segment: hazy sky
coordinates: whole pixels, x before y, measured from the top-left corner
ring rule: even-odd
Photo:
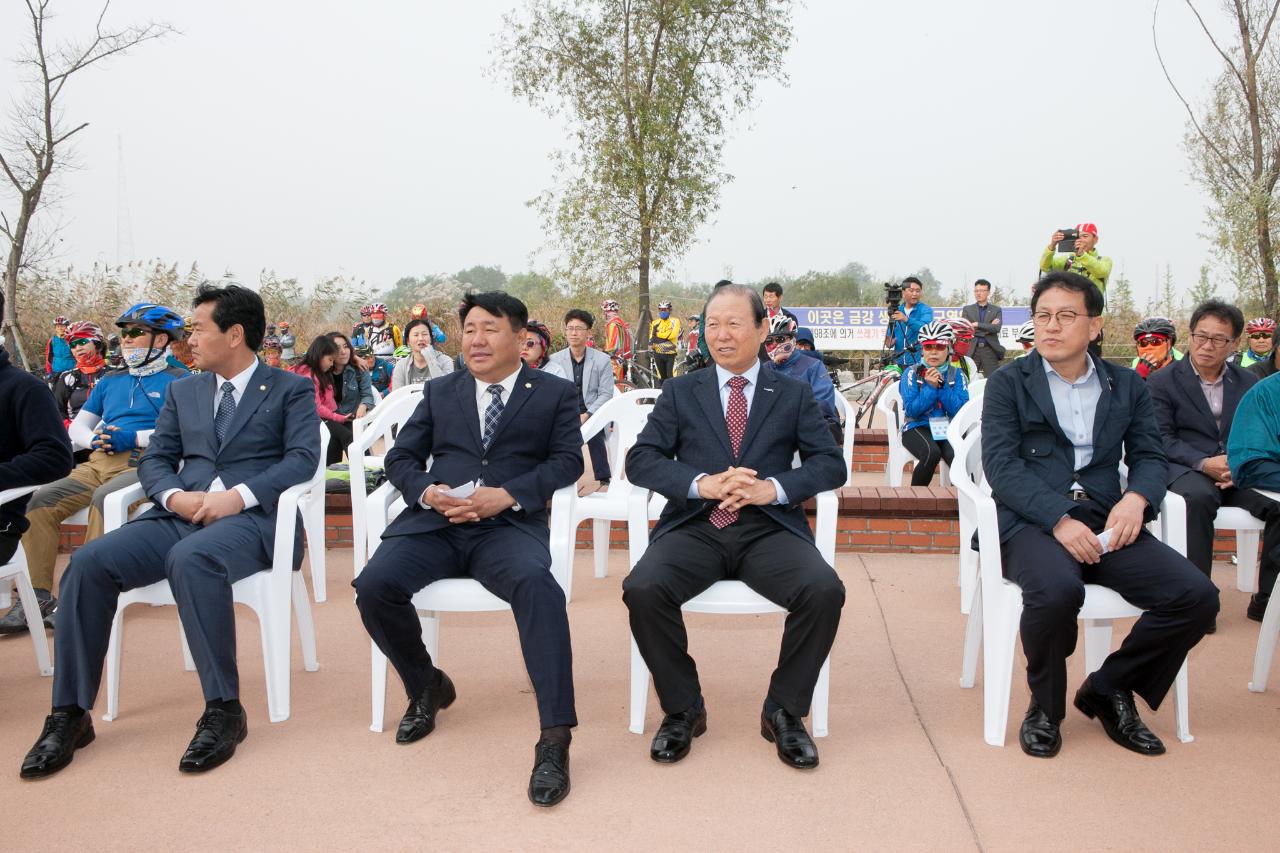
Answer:
[[[1150,294],[1168,263],[1180,288],[1190,288],[1210,253],[1203,238],[1203,198],[1187,177],[1183,111],[1162,76],[1151,44],[1151,0],[1078,0],[1071,4],[1002,0],[965,4],[944,0],[811,0],[796,12],[789,86],[764,85],[756,109],[736,126],[724,156],[734,178],[696,247],[666,273],[678,280],[759,279],[776,273],[833,270],[855,259],[883,277],[929,266],[948,288],[983,276],[1021,291],[1033,280],[1039,252],[1055,227],[1093,220],[1100,227],[1100,247],[1135,283],[1140,299]],[[91,122],[78,141],[79,170],[63,175],[64,262],[116,261],[120,139],[134,258],[162,258],[253,281],[264,266],[305,281],[341,271],[382,290],[400,277],[491,263],[511,272],[527,269],[544,239],[538,217],[523,204],[551,182],[547,153],[566,139],[562,124],[516,101],[487,71],[493,36],[511,2],[387,2],[115,0],[108,21],[168,20],[182,33],[72,80],[66,100],[67,120]],[[1220,66],[1182,3],[1161,7],[1162,46],[1175,78],[1190,95],[1201,96]],[[11,0],[0,7],[0,56],[15,58],[28,34],[24,5]],[[51,31],[79,36],[91,25],[95,2],[66,0]],[[0,64],[0,92],[16,92],[16,67]]]

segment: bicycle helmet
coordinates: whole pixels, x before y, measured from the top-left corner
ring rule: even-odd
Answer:
[[[946,321],[954,332],[958,341],[972,339],[976,333],[976,327],[971,321],[961,318],[953,318]]]
[[[368,318],[372,313],[372,306],[367,304],[360,307],[359,311],[359,315],[363,318]]]
[[[98,344],[104,344],[104,333],[100,326],[90,321],[78,321],[69,325],[66,335],[67,341],[90,340]]]
[[[187,320],[171,309],[154,303],[141,302],[131,306],[116,319],[115,325],[122,328],[128,326],[144,326],[155,332],[165,333],[172,339],[180,339],[184,336],[187,326]]]
[[[665,299],[658,303],[657,308],[660,310],[672,310],[673,304],[671,300]]]
[[[282,333],[286,333],[291,326],[288,320],[283,320],[278,322],[277,326]]]
[[[387,314],[387,307],[385,303],[375,302],[368,306],[370,315],[378,313]]]
[[[549,360],[551,345],[551,334],[549,328],[541,322],[532,318],[525,324],[526,331],[531,332],[539,338],[542,350],[542,355],[538,362],[532,366],[541,368]]]
[[[282,349],[280,341],[278,337],[274,335],[268,335],[263,338],[261,349],[265,351],[271,349],[278,350]]]
[[[950,345],[956,341],[956,333],[948,322],[944,320],[936,320],[925,324],[919,331],[916,342],[921,345],[928,343],[944,343]]]
[[[1027,321],[1019,326],[1015,331],[1015,340],[1019,343],[1034,343],[1035,335],[1035,329],[1033,321]]]
[[[1277,326],[1276,321],[1266,317],[1257,317],[1250,320],[1246,325],[1246,333],[1251,334],[1258,332],[1266,332],[1275,333]]]
[[[419,303],[412,306],[410,313],[411,319],[419,319],[426,320],[428,315],[427,308],[423,303]]]
[[[406,345],[402,345],[394,349],[393,353],[393,357],[397,358],[397,359],[406,357],[411,355],[410,348]]]
[[[1176,328],[1171,320],[1157,316],[1146,318],[1135,325],[1133,337],[1135,341],[1148,335],[1158,335],[1168,338],[1171,343],[1176,343]]]
[[[53,325],[58,326],[65,326],[69,325],[70,321],[68,318],[62,315],[57,315],[53,320]]]
[[[615,300],[611,299],[607,299],[603,301],[601,306],[602,310],[607,312],[611,311],[616,312],[620,311],[620,304]]]
[[[794,337],[796,334],[796,325],[793,319],[784,314],[780,313],[768,319],[768,338],[785,336]]]

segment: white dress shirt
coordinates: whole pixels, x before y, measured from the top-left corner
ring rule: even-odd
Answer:
[[[1047,360],[1042,360],[1060,427],[1074,447],[1075,470],[1079,471],[1092,461],[1095,412],[1101,395],[1101,383],[1091,357],[1089,357],[1087,371],[1074,382],[1069,382],[1059,374]]]
[[[742,389],[746,402],[747,414],[749,418],[761,365],[758,358],[749,369],[740,374],[735,374],[716,364],[714,368],[716,372],[722,412],[727,420],[727,409],[732,390],[728,382],[735,376],[739,375],[746,379],[747,383]],[[788,501],[784,490],[775,477],[765,478],[774,485],[777,495],[774,504],[786,504]],[[704,471],[692,480],[688,494],[688,499],[697,499],[701,498],[696,482],[707,475]]]
[[[229,379],[215,373],[214,405],[212,415],[216,421],[217,410],[223,396],[222,385],[229,380],[233,385],[232,397],[238,408],[252,376],[260,363],[255,359],[244,371]],[[246,510],[258,505],[258,500],[244,483],[234,486],[234,490],[240,493]],[[226,492],[226,488],[219,477],[214,479],[206,491],[209,493]],[[171,489],[160,495],[160,505],[167,510],[170,497],[181,490]]]

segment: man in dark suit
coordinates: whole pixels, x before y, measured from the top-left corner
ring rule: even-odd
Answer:
[[[1107,734],[1120,745],[1147,756],[1164,753],[1163,743],[1144,725],[1134,705],[1134,691],[1156,709],[1169,689],[1186,655],[1211,625],[1219,607],[1217,589],[1187,560],[1149,534],[1142,525],[1154,517],[1164,497],[1167,467],[1148,392],[1136,373],[1090,356],[1087,346],[1102,328],[1102,295],[1089,280],[1073,273],[1053,272],[1036,283],[1031,305],[1036,331],[1036,350],[988,378],[982,416],[982,464],[997,504],[1005,575],[1022,589],[1021,635],[1032,698],[1019,735],[1023,751],[1045,759],[1056,755],[1061,745],[1060,724],[1065,715],[1066,660],[1075,647],[1085,582],[1108,586],[1145,612],[1123,643],[1079,688],[1073,704],[1089,718],[1099,717]],[[1123,455],[1129,469],[1127,487],[1122,489],[1118,470]]]
[[[76,749],[94,740],[90,713],[98,690],[112,622],[120,592],[169,579],[207,703],[193,738],[178,765],[182,772],[204,772],[227,761],[247,734],[247,716],[240,702],[231,585],[240,578],[271,568],[277,500],[284,490],[313,476],[319,460],[319,426],[311,383],[298,376],[260,364],[256,355],[266,328],[263,303],[256,293],[237,284],[202,284],[194,298],[191,349],[201,374],[172,383],[137,474],[154,506],[141,517],[77,550],[63,578],[57,628],[53,707],[40,738],[22,762],[23,778],[45,777],[67,765]],[[295,565],[301,561],[302,530],[299,524]]]
[[[1191,321],[1191,345],[1187,357],[1151,374],[1147,380],[1169,463],[1168,488],[1184,497],[1187,505],[1187,557],[1210,578],[1215,516],[1220,506],[1240,507],[1265,522],[1258,594],[1252,598],[1246,615],[1261,622],[1280,564],[1280,505],[1251,489],[1235,487],[1225,451],[1236,410],[1246,391],[1260,380],[1251,371],[1227,362],[1244,328],[1244,316],[1238,307],[1213,298],[1194,309]]]
[[[979,278],[974,285],[975,303],[964,306],[960,315],[974,324],[976,331],[973,348],[970,354],[979,370],[987,378],[998,368],[1005,351],[999,340],[999,334],[1002,327],[1002,307],[989,302],[991,286],[988,280]]]
[[[413,594],[441,578],[472,577],[512,606],[527,669],[535,690],[542,730],[527,794],[535,805],[553,806],[569,793],[569,730],[577,724],[565,594],[552,575],[546,505],[557,489],[574,483],[583,471],[577,390],[571,382],[524,366],[519,356],[528,312],[521,301],[503,292],[467,294],[460,310],[466,368],[427,383],[421,401],[385,459],[388,479],[405,496],[408,507],[388,528],[378,549],[353,584],[363,624],[400,675],[410,702],[396,733],[396,741],[406,745],[432,733],[438,711],[454,702],[456,691],[451,678],[434,666],[422,640],[420,620],[411,601]],[[448,491],[477,480],[481,485],[467,497],[449,496]]]
[[[817,767],[818,753],[800,718],[807,714],[818,675],[834,641],[845,596],[843,583],[817,551],[802,505],[816,493],[841,486],[847,475],[843,460],[808,385],[762,367],[757,353],[768,332],[765,305],[753,288],[729,284],[715,291],[704,309],[705,333],[714,368],[669,380],[627,460],[628,477],[639,486],[662,493],[669,501],[653,532],[651,545],[623,583],[632,634],[652,675],[665,716],[651,745],[651,758],[664,764],[681,760],[690,750],[692,738],[705,732],[707,716],[694,661],[689,655],[681,605],[721,579],[737,579],[788,611],[778,665],[773,674],[762,713],[761,734],[774,743],[781,761],[799,769]],[[791,467],[798,450],[803,464]]]

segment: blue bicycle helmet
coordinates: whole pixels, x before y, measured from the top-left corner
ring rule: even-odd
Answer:
[[[119,327],[134,325],[140,325],[168,335],[173,339],[180,339],[184,337],[185,331],[184,319],[181,315],[169,308],[153,303],[142,302],[132,306],[120,315],[114,323]]]

